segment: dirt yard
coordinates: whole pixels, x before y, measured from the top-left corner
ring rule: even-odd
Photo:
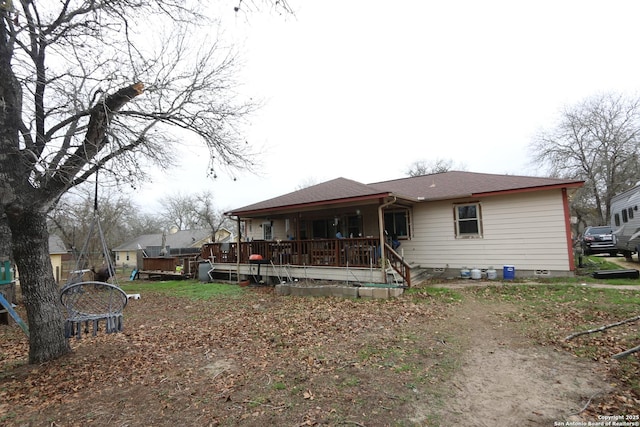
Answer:
[[[629,376],[638,365],[636,355],[624,365],[611,361],[610,355],[640,338],[637,325],[607,335],[588,357],[577,357],[588,340],[564,343],[563,338],[588,319],[598,325],[616,318],[608,313],[592,313],[577,298],[541,309],[521,295],[529,287],[518,285],[415,292],[390,301],[374,301],[276,296],[271,288],[246,288],[244,295],[195,301],[148,292],[127,306],[124,333],[72,340],[73,353],[63,359],[39,366],[26,365],[27,342],[17,325],[1,325],[0,424],[22,426],[211,426],[555,426],[562,422],[595,421],[604,415],[640,416],[640,401],[631,389]],[[575,286],[570,293],[587,292]],[[620,291],[624,297],[637,291]],[[550,289],[548,299],[556,298]]]

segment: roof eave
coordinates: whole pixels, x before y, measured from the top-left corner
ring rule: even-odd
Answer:
[[[541,191],[565,188],[570,189],[568,188],[576,189],[581,187],[584,185],[584,181],[580,181],[576,182],[571,182],[540,186],[525,187],[510,189],[491,191],[470,193],[452,194],[444,196],[427,198],[428,197],[418,197],[415,201],[422,202],[429,202],[460,199],[474,197],[485,197],[532,192],[537,191]]]
[[[321,200],[312,202],[286,205],[279,206],[260,209],[242,210],[224,212],[226,216],[238,216],[242,217],[247,216],[258,216],[264,214],[270,214],[283,211],[292,211],[319,206],[334,205],[346,204],[371,200],[377,200],[383,198],[394,196],[394,194],[389,192],[385,192],[362,196],[357,196],[337,199]],[[395,196],[399,198],[402,196]]]
[[[486,192],[471,193],[471,196],[483,197],[487,197],[497,195],[502,195],[522,193],[526,193],[536,191],[542,191],[558,189],[569,188],[579,188],[584,185],[584,181],[580,181],[578,182],[561,183],[557,184],[540,186],[526,187],[514,189],[502,190]]]

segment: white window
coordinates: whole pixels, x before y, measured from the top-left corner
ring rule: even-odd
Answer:
[[[460,238],[481,237],[482,233],[481,224],[481,211],[479,202],[467,204],[455,205],[454,209],[456,238]]]
[[[263,234],[263,239],[266,240],[272,240],[272,226],[270,222],[266,222],[262,224]]]

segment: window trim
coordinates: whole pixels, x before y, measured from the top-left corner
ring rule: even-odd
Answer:
[[[267,221],[262,223],[262,236],[263,240],[272,240],[273,238],[273,227],[271,221]]]
[[[385,228],[389,233],[390,236],[395,233],[395,231],[387,227],[386,215],[391,215],[393,222],[390,226],[395,226],[395,214],[399,213],[403,214],[404,218],[404,227],[406,230],[406,234],[397,234],[398,239],[403,240],[407,240],[411,238],[412,233],[411,222],[412,211],[409,207],[404,207],[394,206],[394,207],[385,209],[383,215],[384,219],[383,220]]]
[[[457,203],[453,204],[454,233],[456,239],[478,239],[483,238],[482,215],[482,208],[480,202],[476,201],[477,202],[473,202]],[[477,227],[477,233],[460,233],[460,227],[459,208],[466,206],[475,206],[476,210],[476,216],[475,220]],[[473,219],[463,219],[463,221],[473,221]]]

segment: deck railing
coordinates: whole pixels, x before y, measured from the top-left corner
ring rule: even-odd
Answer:
[[[411,286],[411,269],[409,264],[404,260],[402,256],[392,249],[389,245],[385,244],[385,255],[387,260],[389,264],[403,279],[406,286]]]
[[[280,241],[259,241],[241,242],[239,248],[237,242],[229,243],[211,243],[203,245],[201,255],[203,259],[209,259],[215,263],[249,263],[251,255],[257,254],[276,265],[291,265],[380,268],[380,253],[379,238],[344,238],[342,239],[286,240]],[[410,266],[389,246],[385,244],[385,254],[390,264],[403,278],[406,284],[410,284]]]
[[[340,239],[289,240],[283,241],[259,241],[241,242],[239,249],[237,243],[213,243],[205,244],[202,249],[202,258],[211,260],[218,263],[248,263],[250,255],[259,254],[265,260],[269,260],[276,265],[290,264],[295,265],[324,266],[342,266],[377,267],[380,256],[379,240],[372,238],[345,238]]]

